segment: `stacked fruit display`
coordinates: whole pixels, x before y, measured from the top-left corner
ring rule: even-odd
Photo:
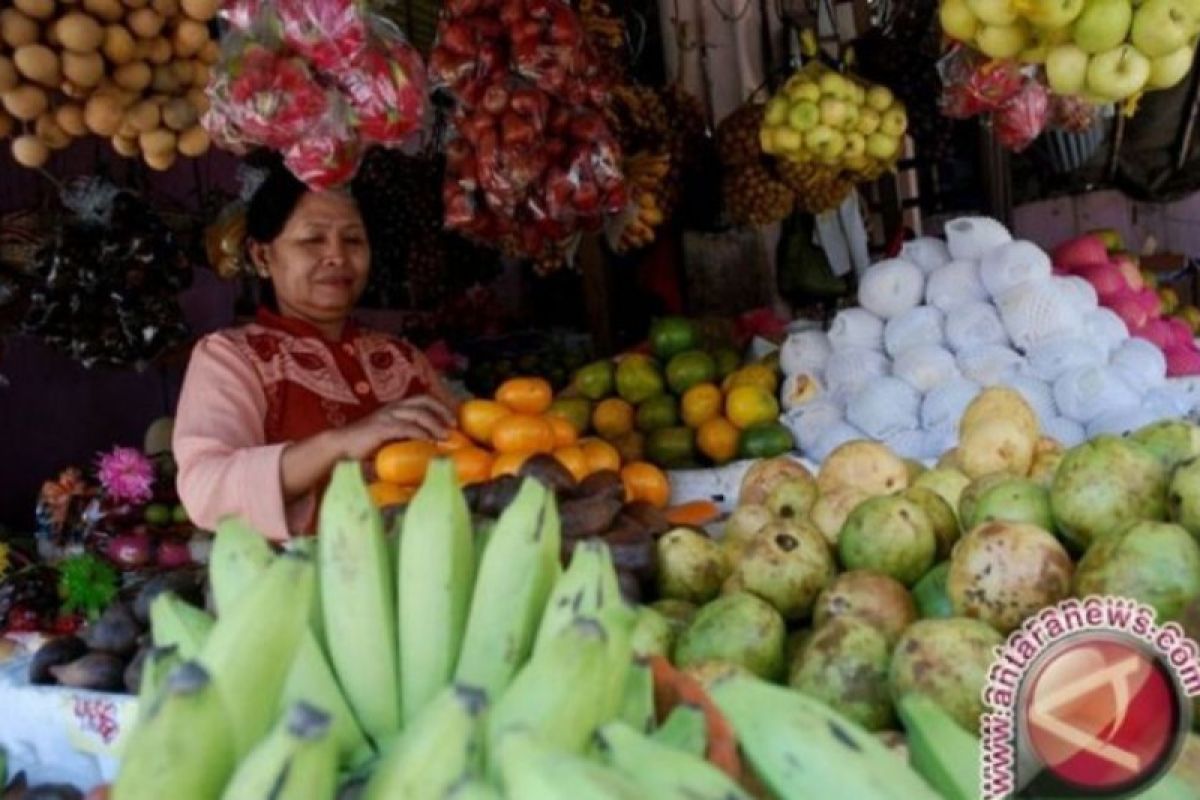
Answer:
[[[1043,64],[1047,83],[1056,94],[1082,97],[1097,106],[1127,101],[1144,92],[1169,88],[1181,81],[1191,68],[1200,21],[1193,4],[1179,0],[1148,0],[1139,4],[1126,0],[1072,0],[1063,3],[1052,0],[941,0],[940,21],[947,36],[968,45],[993,59],[1014,59],[1027,64]]]
[[[502,4],[468,4],[450,9],[439,24],[438,41],[430,60],[431,73],[458,103],[453,125],[457,136],[447,147],[447,171],[444,185],[445,221],[449,227],[518,255],[537,258],[550,251],[561,257],[561,244],[581,230],[598,230],[604,216],[620,212],[627,203],[620,149],[603,116],[607,89],[576,13],[562,0],[507,0]]]
[[[0,139],[11,138],[13,160],[30,169],[45,165],[52,152],[66,148],[73,140],[94,135],[109,140],[114,150],[124,157],[140,157],[153,169],[166,170],[180,157],[198,157],[209,149],[209,137],[197,120],[210,105],[204,92],[211,66],[218,60],[219,49],[208,28],[220,4],[214,0],[165,0],[123,4],[114,0],[88,0],[79,4],[52,0],[17,0],[0,13]]]
[[[723,170],[722,189],[725,210],[735,224],[764,226],[790,217],[798,199],[796,191],[773,172],[772,165],[764,155],[759,143],[759,133],[766,109],[762,104],[745,103],[722,121],[717,128],[717,147]]]
[[[905,108],[885,86],[867,84],[852,76],[839,74],[815,60],[792,76],[766,106],[760,133],[762,152],[808,167],[797,189],[803,198],[804,181],[829,183],[839,178],[853,182],[874,180],[894,166],[902,151],[908,124]]]
[[[1197,312],[1179,308],[1178,297],[1171,289],[1155,290],[1152,277],[1140,270],[1137,258],[1128,252],[1110,252],[1101,238],[1095,234],[1068,240],[1054,249],[1055,270],[1082,278],[1092,285],[1101,304],[1112,310],[1123,320],[1131,335],[1151,342],[1163,351],[1166,359],[1167,374],[1171,376],[1200,375],[1200,351],[1195,342],[1196,331],[1186,315],[1200,316]]]
[[[240,153],[259,146],[280,152],[289,170],[312,187],[326,188],[344,183],[355,175],[364,149],[372,144],[403,148],[419,140],[424,130],[427,109],[425,69],[418,52],[407,43],[397,27],[352,0],[292,0],[275,4],[236,0],[223,7],[222,15],[234,30],[226,39],[221,61],[215,68],[207,92],[213,103],[202,122],[219,146]]]

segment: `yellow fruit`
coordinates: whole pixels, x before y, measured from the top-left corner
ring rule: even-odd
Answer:
[[[507,407],[495,401],[479,399],[474,399],[464,402],[459,409],[459,427],[469,436],[480,444],[490,444],[496,426],[499,421],[512,413]]]
[[[738,370],[726,378],[722,388],[727,392],[742,386],[757,386],[762,388],[772,395],[778,390],[778,377],[774,369],[764,364],[751,364]]]
[[[758,385],[742,385],[732,389],[726,397],[725,408],[726,416],[737,428],[744,429],[757,424],[776,420],[779,415],[779,405],[773,393]]]
[[[634,407],[628,402],[619,398],[608,398],[597,404],[592,417],[592,426],[599,435],[606,439],[614,439],[628,433],[633,430],[635,414]]]
[[[723,464],[733,459],[738,449],[740,433],[737,428],[728,420],[722,417],[716,417],[706,421],[699,426],[697,433],[697,446],[701,453],[717,464]]]
[[[684,424],[693,428],[698,428],[706,422],[719,416],[721,412],[723,397],[719,388],[712,383],[704,383],[688,389],[683,395],[681,405],[681,414]]]

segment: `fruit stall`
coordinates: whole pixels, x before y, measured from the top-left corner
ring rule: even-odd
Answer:
[[[1200,9],[1190,0],[978,0],[750,3],[737,15],[713,2],[687,10],[647,0],[406,0],[12,0],[0,19],[0,433],[19,457],[0,465],[0,794],[5,798],[714,798],[962,799],[996,795],[981,759],[1000,705],[990,690],[997,653],[1062,604],[1117,597],[1181,637],[1200,641],[1200,255],[1144,229],[1014,211],[1018,191],[1046,203],[1089,202],[1072,181],[1110,188],[1140,124],[1182,131],[1157,158],[1188,163],[1200,88],[1193,66]],[[373,265],[359,302],[363,322],[419,347],[456,397],[446,436],[390,441],[333,469],[313,506],[315,534],[273,541],[239,515],[198,526],[180,496],[172,420],[193,347],[204,334],[245,322],[271,297],[248,252],[249,205],[273,164],[315,191],[351,191],[364,221]],[[1133,796],[1167,800],[1200,793],[1200,650],[1159,658],[1176,726]],[[1179,98],[1180,118],[1153,119],[1164,97]]]

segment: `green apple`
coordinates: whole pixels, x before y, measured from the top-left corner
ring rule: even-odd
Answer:
[[[1087,53],[1075,44],[1060,44],[1051,49],[1047,56],[1045,66],[1048,82],[1052,90],[1059,95],[1074,95],[1083,89],[1086,81],[1088,64],[1090,57]]]
[[[819,79],[820,92],[824,95],[839,98],[843,97],[847,91],[847,83],[845,79],[837,73],[830,71],[822,74]]]
[[[1112,50],[1125,40],[1130,28],[1133,12],[1130,0],[1089,0],[1073,27],[1073,38],[1075,43],[1087,53],[1094,54]]]
[[[775,129],[774,142],[775,152],[791,155],[803,149],[804,143],[803,134],[799,131],[786,126]]]
[[[845,134],[845,145],[844,158],[848,159],[855,158],[862,156],[866,153],[866,137],[857,131],[853,131]]]
[[[839,131],[831,131],[831,135],[822,147],[821,153],[822,157],[831,161],[836,161],[846,149],[847,141],[845,135]]]
[[[1147,89],[1165,89],[1176,85],[1183,79],[1191,68],[1194,57],[1194,46],[1190,44],[1185,45],[1166,55],[1151,59],[1151,65],[1150,76],[1147,82]]]
[[[882,162],[890,162],[897,154],[899,150],[899,139],[880,132],[868,135],[866,143],[867,152],[874,158]]]
[[[865,135],[873,133],[878,129],[881,123],[881,118],[879,113],[873,109],[868,107],[860,108],[858,122],[856,127],[859,132]]]
[[[972,42],[980,25],[979,20],[967,5],[965,0],[943,0],[939,10],[939,18],[943,31],[949,38],[965,42]]]
[[[1086,87],[1090,92],[1113,101],[1121,101],[1133,96],[1144,88],[1149,78],[1151,66],[1149,59],[1136,48],[1130,45],[1123,45],[1092,56],[1087,72]]]
[[[885,134],[898,139],[903,136],[907,128],[907,115],[903,106],[895,104],[881,115],[880,131]]]
[[[1016,24],[1004,26],[994,25],[985,25],[980,28],[975,37],[975,48],[991,58],[1002,59],[1014,57],[1024,49],[1029,41],[1029,31],[1021,20]]]
[[[820,99],[821,93],[819,86],[815,83],[806,79],[794,82],[790,81],[785,87],[784,93],[790,101],[795,102],[806,101],[815,103]]]
[[[865,153],[856,155],[851,155],[847,152],[842,155],[842,165],[848,170],[854,172],[864,172],[871,167],[871,160]]]
[[[787,124],[796,131],[806,131],[816,126],[820,121],[820,112],[816,104],[806,101],[801,101],[793,105],[790,109],[787,116]]]
[[[972,13],[985,25],[1007,26],[1014,24],[1018,18],[1018,11],[1011,0],[966,0],[966,4]]]
[[[844,123],[846,119],[846,111],[847,103],[841,99],[828,96],[821,99],[820,106],[820,120],[822,124],[835,128],[840,128]]]
[[[1184,46],[1192,33],[1193,21],[1176,0],[1146,0],[1134,14],[1130,31],[1130,41],[1146,56],[1151,59],[1167,55]]]
[[[1051,30],[1065,29],[1079,16],[1083,9],[1085,4],[1084,0],[1018,0],[1017,5],[1018,10],[1031,24],[1040,29]]]
[[[886,111],[893,103],[895,99],[894,95],[890,89],[885,86],[879,85],[873,85],[866,93],[866,105],[875,110],[881,112]]]
[[[859,106],[865,105],[867,101],[867,89],[861,85],[853,81],[848,81],[849,91],[849,99],[852,104]]]
[[[777,96],[770,99],[766,105],[764,112],[764,124],[771,126],[775,126],[783,124],[787,119],[789,111],[789,103],[786,97],[781,96]]]
[[[841,127],[844,130],[856,130],[861,112],[866,107],[848,102],[845,107],[845,116],[844,121]]]
[[[1039,38],[1035,37],[1032,41],[1030,45],[1020,52],[1017,57],[1020,62],[1024,64],[1044,64],[1048,56],[1049,50],[1053,46]]]
[[[832,129],[823,125],[819,125],[804,133],[804,146],[815,154],[820,154],[823,148],[830,140],[835,132]]]

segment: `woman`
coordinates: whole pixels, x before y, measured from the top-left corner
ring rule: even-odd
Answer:
[[[237,515],[274,541],[313,532],[318,494],[338,460],[367,458],[381,445],[391,440],[444,438],[453,421],[452,399],[425,357],[409,344],[357,326],[349,317],[366,284],[370,266],[369,242],[355,200],[345,192],[311,192],[285,170],[274,170],[248,204],[246,222],[249,256],[261,279],[269,279],[271,303],[259,309],[254,323],[204,336],[193,350],[178,408],[173,441],[178,467],[178,493],[192,520],[209,530],[226,516]]]

